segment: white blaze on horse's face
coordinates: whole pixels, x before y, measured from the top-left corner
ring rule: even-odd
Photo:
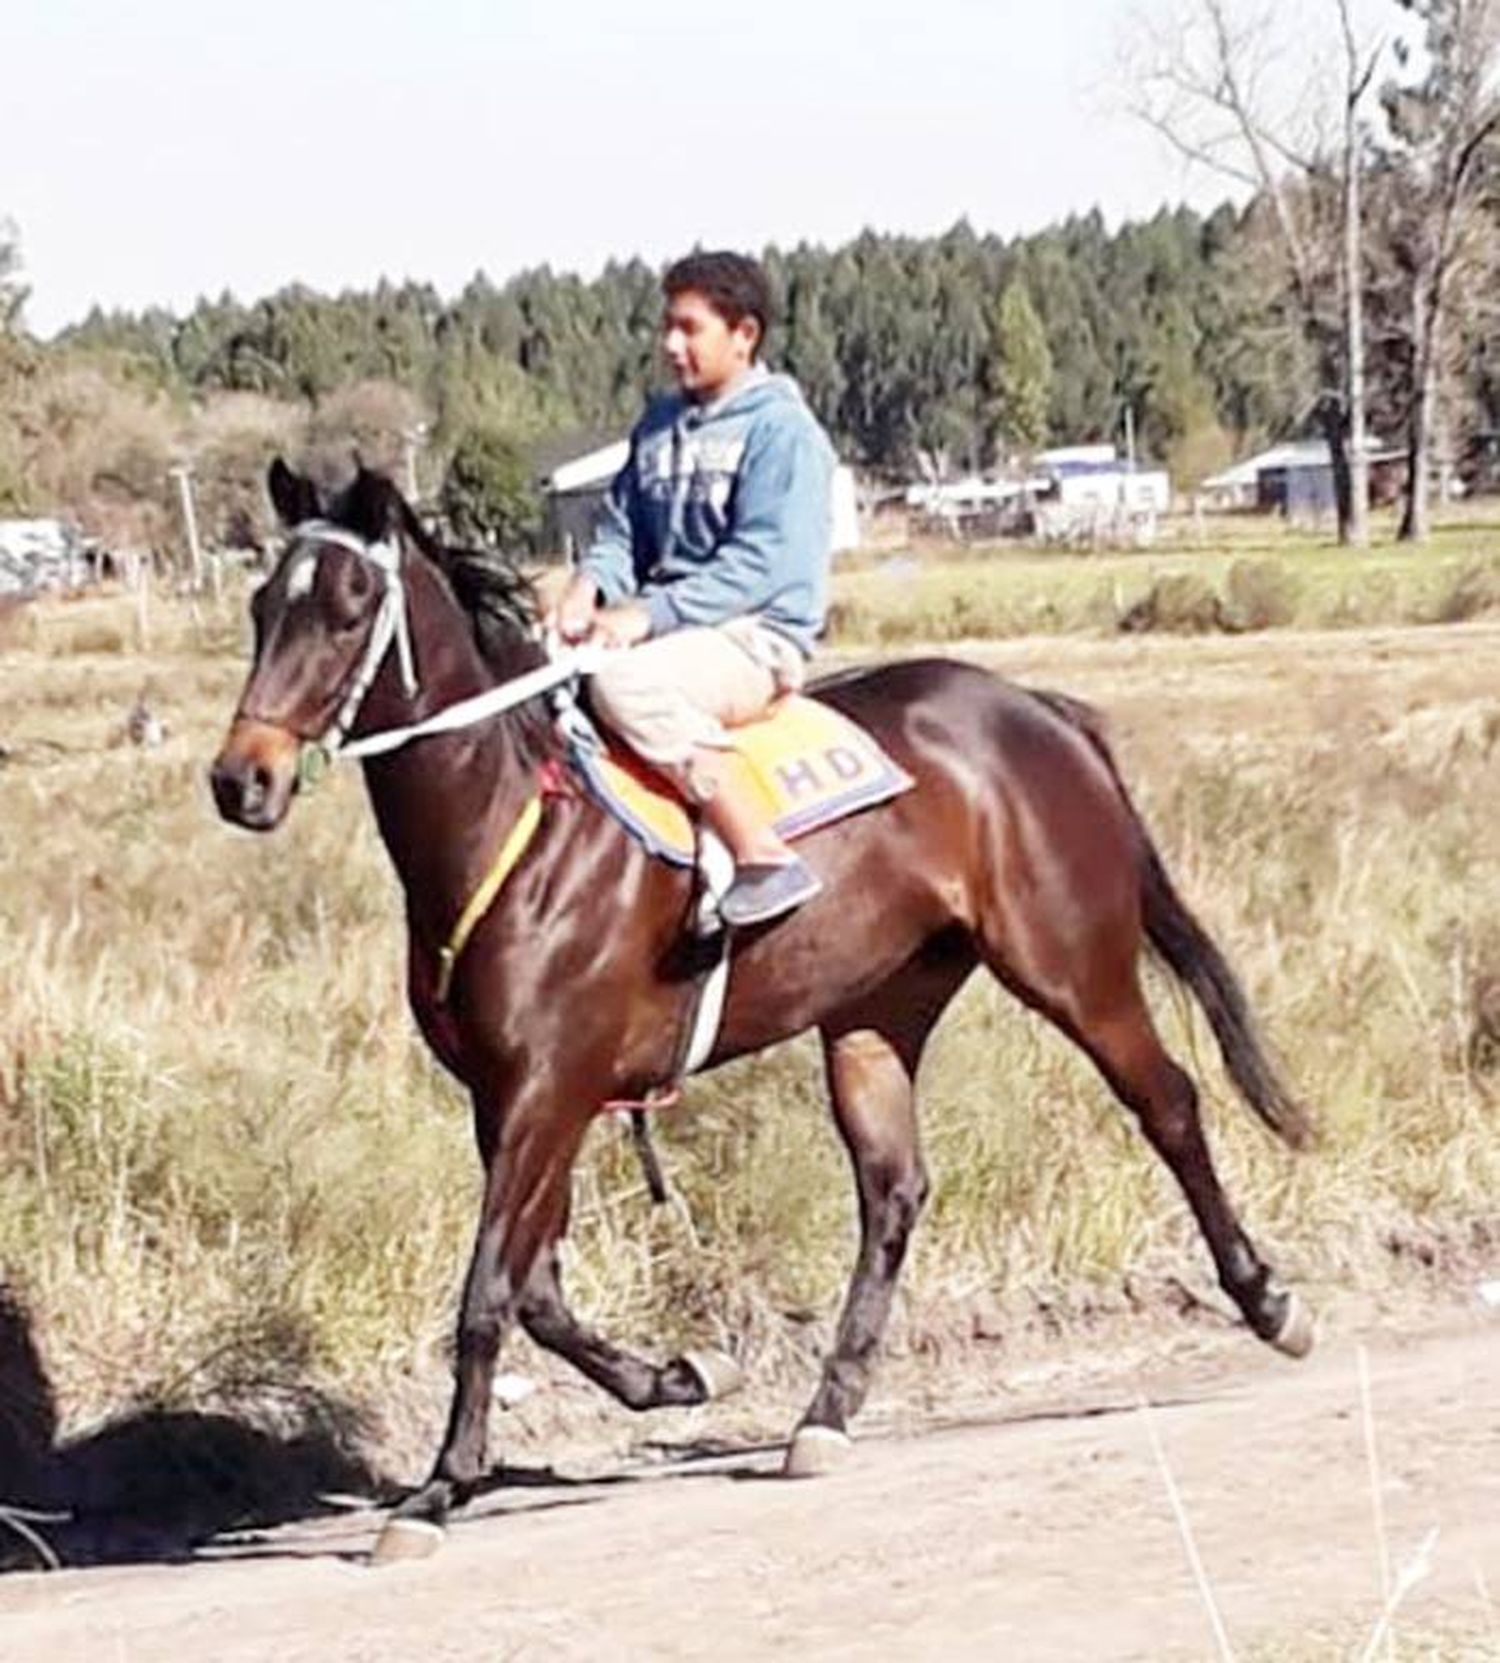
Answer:
[[[289,602],[294,602],[308,595],[312,590],[318,567],[318,555],[315,551],[304,554],[291,569],[286,582],[286,597]]]

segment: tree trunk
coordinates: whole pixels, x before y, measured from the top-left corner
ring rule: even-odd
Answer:
[[[1338,540],[1343,544],[1351,542],[1353,515],[1352,487],[1346,416],[1342,402],[1335,394],[1327,393],[1318,403],[1318,420],[1328,446],[1335,501]]]
[[[1398,535],[1401,541],[1425,542],[1430,534],[1429,488],[1431,429],[1436,390],[1436,356],[1426,283],[1415,283],[1412,316],[1413,342],[1413,392],[1407,427],[1407,483],[1402,521]]]
[[[1344,265],[1349,492],[1347,521],[1340,512],[1340,541],[1361,548],[1369,546],[1369,468],[1367,442],[1361,242],[1361,165],[1357,91],[1349,98],[1345,147],[1345,184]],[[1335,463],[1335,486],[1338,477]]]
[[[1435,376],[1430,364],[1424,372],[1415,394],[1407,435],[1408,480],[1404,510],[1399,536],[1402,541],[1425,542],[1431,533],[1429,478],[1433,404],[1435,400]]]

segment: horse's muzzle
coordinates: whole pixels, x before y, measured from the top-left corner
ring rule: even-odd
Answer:
[[[286,815],[296,785],[300,741],[287,730],[247,718],[237,718],[232,724],[224,744],[210,771],[210,784],[218,812],[226,820],[250,830],[263,832],[275,829]]]

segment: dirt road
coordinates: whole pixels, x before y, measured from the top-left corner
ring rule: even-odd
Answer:
[[[799,1485],[773,1479],[779,1451],[759,1447],[706,1457],[687,1448],[587,1478],[545,1479],[491,1494],[464,1513],[437,1558],[376,1572],[361,1563],[377,1522],[372,1514],[342,1515],[219,1546],[191,1563],[14,1576],[0,1583],[0,1655],[9,1663],[93,1659],[307,1660],[754,1657],[1104,1659],[1212,1657],[1216,1653],[1142,1415],[1126,1386],[1076,1394],[1036,1392],[990,1418],[864,1438],[840,1475]],[[1209,1363],[1178,1368],[1151,1383],[1152,1415],[1236,1655],[1351,1656],[1381,1607],[1355,1348],[1345,1339],[1298,1367],[1234,1341]],[[1399,1611],[1407,1634],[1463,1636],[1452,1656],[1500,1658],[1500,1480],[1500,1320],[1492,1316],[1413,1341],[1377,1343],[1370,1354],[1388,1544],[1397,1571],[1435,1526],[1432,1569]]]

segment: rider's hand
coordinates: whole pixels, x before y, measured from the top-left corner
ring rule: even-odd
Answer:
[[[580,571],[572,576],[560,598],[550,610],[545,623],[566,642],[575,643],[587,638],[595,619],[595,611],[599,596],[598,586],[593,578]]]
[[[589,640],[608,648],[627,648],[647,639],[650,633],[650,615],[646,608],[637,602],[627,602],[599,610],[593,616]]]

